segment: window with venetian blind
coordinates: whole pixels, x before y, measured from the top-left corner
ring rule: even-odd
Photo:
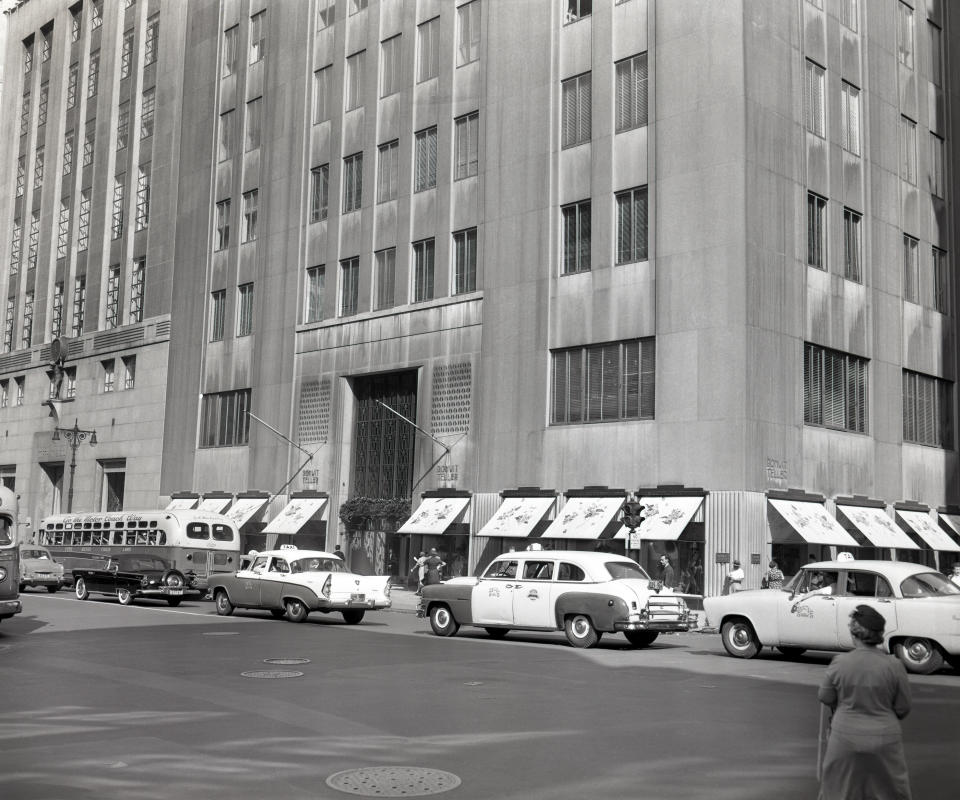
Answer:
[[[864,433],[868,431],[868,359],[807,343],[804,349],[804,423],[833,429]]]
[[[953,448],[953,382],[903,369],[903,441],[937,447]]]
[[[573,147],[591,140],[591,72],[567,79],[562,82],[562,98],[561,107],[562,119],[561,142],[563,148]]]

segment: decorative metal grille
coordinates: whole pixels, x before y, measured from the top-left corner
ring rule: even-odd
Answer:
[[[415,428],[395,414],[379,405],[378,400],[407,419],[415,421],[417,401],[417,372],[410,371],[379,376],[355,379],[354,390],[357,401],[357,414],[355,442],[353,495],[375,497],[409,497],[412,490]]]
[[[298,428],[298,438],[300,442],[322,442],[328,440],[331,399],[331,383],[329,378],[314,378],[304,380],[301,386]]]
[[[438,365],[433,368],[433,385],[431,419],[432,432],[436,434],[456,434],[468,432],[470,424],[472,389],[472,364],[468,362],[446,365]]]

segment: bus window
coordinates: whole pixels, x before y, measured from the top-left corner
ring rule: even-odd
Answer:
[[[210,538],[210,534],[208,526],[206,523],[195,522],[193,523],[189,523],[186,529],[187,538],[192,539],[201,539],[205,540]]]
[[[146,531],[138,531],[136,534],[136,541],[137,545],[144,545],[148,544],[147,533]]]
[[[136,531],[127,531],[125,537],[125,545],[135,545],[136,541]]]
[[[92,545],[92,531],[88,530],[84,530],[82,537],[82,545]]]
[[[0,517],[0,544],[5,546],[13,544],[10,521],[7,517]]]
[[[215,523],[212,527],[213,529],[213,539],[217,541],[225,541],[229,542],[234,540],[233,531],[229,526]]]
[[[162,546],[166,545],[166,533],[161,530],[158,535],[159,535],[159,539],[158,544]]]

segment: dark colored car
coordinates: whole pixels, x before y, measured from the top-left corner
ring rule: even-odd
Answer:
[[[128,605],[138,598],[163,599],[171,606],[178,606],[185,596],[192,595],[199,598],[203,592],[194,586],[196,579],[172,568],[169,562],[153,554],[126,553],[111,557],[104,568],[79,568],[73,570],[75,594],[78,599],[85,600],[93,593],[117,597],[121,604]]]

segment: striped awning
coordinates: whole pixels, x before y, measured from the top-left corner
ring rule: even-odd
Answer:
[[[833,516],[828,513],[822,504],[816,502],[788,500],[769,498],[769,502],[773,507],[802,539],[810,544],[855,547],[859,546],[856,540],[846,532]]]
[[[530,536],[536,526],[548,512],[556,500],[553,496],[537,496],[535,497],[509,497],[504,499],[494,516],[478,531],[477,536],[523,538]]]
[[[419,506],[407,521],[398,529],[398,533],[437,535],[445,533],[449,528],[465,510],[471,499],[469,496],[454,496],[452,497],[430,497],[424,498]]]
[[[933,550],[953,552],[960,552],[960,545],[956,544],[950,536],[937,525],[927,512],[902,510],[897,509],[897,513],[912,530]]]
[[[296,534],[325,507],[328,501],[328,497],[301,497],[290,500],[284,508],[269,523],[263,530],[263,534],[286,534],[291,535]]]
[[[570,497],[555,519],[542,535],[543,539],[601,539],[606,532],[611,539],[616,532],[609,533],[605,531],[624,505],[624,495],[600,497],[579,496]]]
[[[636,531],[636,537],[645,540],[677,540],[703,503],[703,496],[644,496],[638,500],[644,507],[642,513],[643,521]],[[619,539],[627,538],[630,529],[623,525],[615,537]]]
[[[895,521],[880,508],[844,505],[838,504],[837,507],[844,515],[874,547],[883,548],[920,549],[912,539],[900,528],[896,525]]]

